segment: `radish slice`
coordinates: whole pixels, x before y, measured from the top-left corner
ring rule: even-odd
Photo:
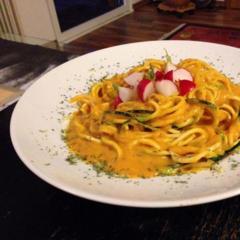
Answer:
[[[175,71],[177,68],[175,65],[170,62],[167,62],[165,69],[165,73],[168,73],[170,71]]]
[[[144,73],[142,72],[135,72],[131,74],[124,78],[124,81],[131,86],[137,86],[139,82],[143,79]]]
[[[186,70],[182,68],[178,69],[173,72],[173,81],[184,80],[194,81],[193,80],[192,75]]]
[[[138,88],[137,90],[138,85],[136,86],[132,89],[133,91],[133,95],[132,100],[139,100],[138,95]]]
[[[173,70],[172,70],[168,72],[164,75],[163,79],[164,78],[166,80],[174,81],[173,80]]]
[[[178,94],[178,90],[176,85],[171,81],[167,80],[163,80],[161,81],[157,81],[156,84],[156,89],[158,93],[160,93],[165,96],[170,96],[176,94]]]
[[[116,96],[113,102],[113,107],[116,108],[117,108],[117,107],[121,102],[122,104],[122,101],[120,97],[118,96],[120,95]]]
[[[196,84],[192,81],[186,80],[183,80],[179,81],[179,87],[180,95],[183,96],[185,95],[196,87]]]
[[[122,102],[124,102],[128,101],[132,99],[134,95],[134,93],[133,89],[128,88],[124,87],[119,87],[118,89],[120,100],[121,98]]]
[[[162,72],[158,70],[157,72],[156,70],[155,77],[156,81],[160,81],[163,80],[164,75],[163,72]]]
[[[139,98],[143,101],[145,101],[154,91],[154,86],[153,81],[146,79],[144,79],[140,81],[137,87],[137,90]]]

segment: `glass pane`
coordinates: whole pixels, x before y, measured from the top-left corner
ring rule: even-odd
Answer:
[[[114,9],[123,5],[124,4],[124,0],[54,0],[54,2],[58,18],[61,31],[63,32],[69,29],[94,18],[108,12],[113,10]]]

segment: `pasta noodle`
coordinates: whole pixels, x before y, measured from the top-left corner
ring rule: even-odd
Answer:
[[[148,59],[141,65],[133,68],[129,71],[101,81],[93,85],[89,93],[73,97],[70,101],[77,104],[78,110],[72,114],[66,132],[66,142],[71,152],[92,164],[102,164],[102,170],[124,177],[152,177],[162,175],[171,175],[188,173],[210,168],[222,156],[240,142],[240,122],[239,118],[240,104],[240,86],[234,83],[227,77],[205,62],[197,59],[184,59],[176,66],[190,72],[194,80],[196,87],[183,96],[176,94],[169,96],[154,92],[144,101],[139,100],[138,98],[120,103],[116,106],[112,106],[117,94],[116,86],[129,87],[124,78],[135,72],[141,72],[145,74],[151,69],[164,71],[167,63],[161,60]]]

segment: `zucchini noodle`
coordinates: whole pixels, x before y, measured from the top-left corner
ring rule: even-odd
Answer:
[[[197,59],[184,59],[176,67],[186,69],[192,76],[196,87],[183,96],[178,95],[164,96],[156,92],[150,95],[144,102],[138,99],[122,102],[118,106],[113,106],[113,102],[118,93],[116,86],[131,87],[124,81],[125,77],[135,72],[147,73],[150,68],[164,72],[166,61],[154,59],[146,59],[143,64],[133,68],[128,72],[111,77],[93,85],[89,93],[75,96],[69,101],[78,106],[78,110],[72,114],[66,132],[66,142],[70,151],[91,164],[103,164],[102,170],[107,172],[111,171],[116,175],[134,178],[141,177],[152,177],[162,175],[171,175],[197,172],[201,170],[211,168],[215,161],[239,143],[240,139],[240,122],[239,118],[240,104],[240,86],[233,83],[230,79],[207,63]]]

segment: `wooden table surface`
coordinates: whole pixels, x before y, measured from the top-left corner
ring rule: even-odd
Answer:
[[[156,240],[171,239],[175,240],[182,239],[195,239],[193,240],[218,239],[234,240],[240,239],[240,197],[236,197],[218,202],[202,205],[178,208],[152,209],[122,207],[102,204],[76,197],[55,188],[46,183],[37,177],[24,166],[15,152],[11,142],[9,130],[10,120],[14,105],[13,105],[0,112],[0,154],[1,158],[0,177],[0,240],[7,240],[23,239],[38,240],[49,239],[53,240],[102,239],[137,239]],[[38,59],[49,54],[49,50],[41,48],[36,56]],[[58,55],[58,52],[52,50],[51,55],[52,60],[48,62],[49,66],[55,60],[54,56]],[[25,73],[18,71],[22,78],[24,74],[29,76],[29,71],[24,68]],[[25,45],[19,48],[28,48],[29,52],[34,51]],[[22,59],[17,60],[23,62],[27,55],[22,55]],[[58,63],[66,61],[68,57],[64,57]],[[35,68],[39,65],[36,60]]]
[[[22,163],[16,154],[11,143],[9,132],[9,127],[10,119],[14,106],[11,106],[0,113],[0,149],[1,157],[0,180],[0,238],[3,240],[17,240],[21,239],[28,240],[70,240],[95,239],[102,240],[109,239],[113,240],[118,239],[130,239],[161,240],[167,239],[178,240],[204,240],[208,239],[235,240],[240,239],[240,197],[236,197],[218,202],[197,206],[177,208],[153,209],[135,208],[114,206],[102,204],[76,197],[57,189],[42,181],[27,169]]]
[[[88,34],[73,41],[66,45],[67,49],[75,51],[81,54],[96,50],[121,44],[124,44],[139,41],[148,41],[160,39],[165,34],[171,31],[175,28],[184,23],[199,24],[240,29],[240,10],[230,9],[225,9],[218,7],[211,9],[198,9],[191,15],[187,13],[181,18],[175,17],[177,15],[160,12],[157,9],[159,2],[153,3],[149,0],[143,0],[143,3],[135,7],[135,11],[133,13],[123,17],[100,28]]]

